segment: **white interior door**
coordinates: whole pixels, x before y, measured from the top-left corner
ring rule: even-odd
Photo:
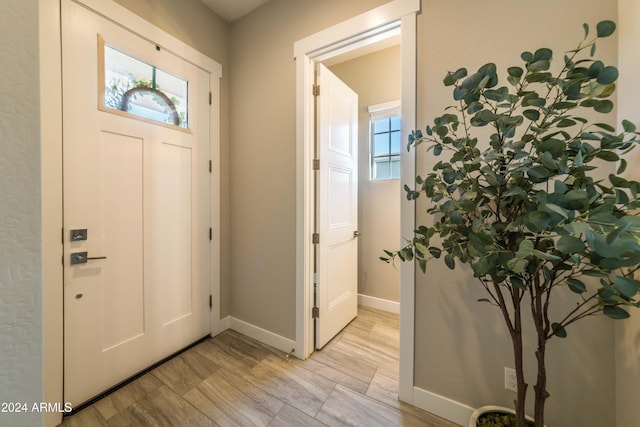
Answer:
[[[76,406],[172,353],[209,334],[209,78],[208,73],[117,24],[69,0],[62,1],[63,89],[64,285],[64,399]],[[110,47],[153,68],[153,81],[161,71],[187,82],[187,124],[186,128],[154,121],[153,114],[146,119],[121,111],[104,107],[105,51]],[[152,103],[135,107],[148,111],[158,107]],[[162,83],[160,90],[171,93],[171,83]],[[169,109],[158,113],[175,118],[177,113]],[[122,70],[123,74],[138,71]]]
[[[315,334],[316,348],[320,349],[351,321],[357,314],[358,230],[357,194],[358,178],[358,98],[357,94],[320,63],[317,72],[317,82],[321,90],[317,98],[318,155],[320,165],[317,177],[317,210],[316,214],[319,243],[316,248],[317,260],[316,267],[317,277],[316,305],[318,309],[318,316],[315,320]]]

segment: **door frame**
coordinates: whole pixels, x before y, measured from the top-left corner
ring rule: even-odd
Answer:
[[[64,402],[63,387],[63,267],[61,262],[63,251],[61,236],[63,208],[62,190],[63,186],[62,177],[62,69],[61,46],[61,0],[39,0],[40,123],[41,135],[41,163],[42,263],[43,379],[42,402]],[[72,0],[130,29],[135,28],[135,33],[180,56],[209,73],[209,82],[212,95],[209,130],[210,156],[212,163],[209,186],[210,222],[212,229],[209,263],[209,286],[213,301],[210,317],[211,336],[222,332],[223,326],[220,319],[220,93],[221,65],[173,36],[111,0]],[[62,421],[62,414],[57,412],[45,412],[44,426],[56,426]]]
[[[415,128],[416,119],[417,59],[417,15],[421,9],[421,0],[395,0],[314,34],[294,43],[294,57],[296,61],[296,350],[295,355],[305,360],[313,351],[313,325],[312,316],[314,271],[312,234],[314,230],[314,175],[313,166],[315,130],[315,112],[312,88],[314,82],[315,62],[333,57],[375,41],[376,37],[394,27],[401,27],[402,93],[401,98],[402,132],[406,135]],[[406,262],[401,264],[399,391],[400,400],[413,403],[414,345],[414,323],[415,267],[413,262]],[[412,236],[415,228],[415,206],[401,196],[401,236]],[[415,181],[415,151],[402,151],[401,156],[401,183],[411,183]]]

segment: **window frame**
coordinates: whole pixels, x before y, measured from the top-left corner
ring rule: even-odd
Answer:
[[[391,147],[388,155],[379,156],[375,156],[374,135],[375,137],[374,122],[378,120],[391,118],[399,115],[401,121],[401,105],[399,100],[368,106],[369,120],[369,181],[379,181],[400,179],[400,173],[396,176],[392,176],[390,169],[389,177],[381,178],[376,177],[376,159],[385,158],[390,166],[394,160],[400,161],[400,152],[396,153],[391,153]],[[389,130],[389,134],[395,131]],[[401,132],[401,128],[398,130]]]
[[[112,44],[105,40],[101,34],[98,34],[98,47],[97,51],[98,55],[98,83],[97,87],[98,91],[98,110],[109,113],[155,125],[164,127],[191,134],[190,123],[190,111],[189,102],[191,87],[190,89],[189,80],[164,69],[155,67],[156,66],[134,55],[129,54],[126,50],[121,48],[116,44]],[[161,121],[119,109],[107,106],[105,102],[106,94],[106,65],[105,48],[107,47],[133,59],[181,80],[186,83],[186,89],[187,93],[186,98],[186,127],[166,122]],[[149,87],[141,87],[146,92],[158,92],[157,90]],[[172,103],[167,103],[167,107],[171,109]]]

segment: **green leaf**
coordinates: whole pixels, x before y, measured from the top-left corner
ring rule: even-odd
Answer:
[[[619,74],[617,68],[612,66],[607,66],[599,73],[597,78],[597,82],[603,85],[611,84],[617,80]]]
[[[548,48],[539,48],[541,49],[537,49],[533,56],[532,61],[550,61],[552,58],[552,50]]]
[[[596,157],[606,161],[617,161],[619,160],[619,156],[614,152],[612,151],[604,150],[596,153]]]
[[[421,273],[426,273],[426,269],[427,261],[424,259],[419,259],[418,262],[420,269],[423,272]]]
[[[613,109],[613,103],[609,100],[603,100],[599,102],[594,106],[594,110],[600,113],[610,113]]]
[[[568,214],[567,210],[555,204],[551,203],[544,203],[539,206],[539,209],[550,213],[554,213],[557,214],[566,219],[568,219]]]
[[[595,123],[594,126],[596,126],[602,129],[606,130],[610,132],[615,132],[615,128],[612,126],[606,123]]]
[[[532,255],[534,250],[534,245],[533,241],[524,239],[520,242],[518,250],[516,253],[516,257],[524,258]]]
[[[565,118],[566,119],[561,119],[561,120],[557,122],[556,126],[561,128],[564,127],[570,127],[576,125],[576,123],[574,120]]]
[[[532,121],[536,121],[539,120],[540,116],[540,112],[537,110],[531,109],[530,109],[523,111],[523,113],[522,114],[528,119]]]
[[[625,310],[618,306],[605,306],[603,310],[603,314],[612,319],[616,320],[625,319],[630,317],[629,313]]]
[[[523,75],[523,69],[519,67],[514,66],[508,68],[507,71],[509,75],[518,79]]]
[[[620,293],[626,297],[630,298],[634,296],[638,291],[638,287],[640,286],[640,282],[636,280],[629,278],[621,276],[615,276],[613,282],[614,286]]]
[[[585,248],[584,244],[581,239],[573,236],[563,236],[557,241],[556,247],[559,251],[563,253],[568,254],[576,253],[581,251]]]
[[[527,174],[531,180],[536,183],[540,183],[545,181],[552,174],[546,167],[542,166],[533,166],[527,170]]]
[[[425,255],[429,252],[428,251],[427,247],[423,244],[419,242],[414,240],[414,245],[416,249],[420,254]]]
[[[512,271],[519,274],[525,272],[527,267],[529,263],[526,259],[515,257],[507,261],[507,267]]]
[[[625,159],[621,159],[617,170],[617,174],[621,174],[625,171],[627,166],[627,162]]]
[[[588,35],[589,33],[589,27],[587,23],[583,23],[584,34],[585,40]]]
[[[622,121],[622,125],[625,132],[634,132],[636,131],[636,127],[634,123],[630,122],[630,121],[625,119],[625,120]]]
[[[561,324],[555,322],[551,324],[551,327],[554,335],[560,338],[566,338],[567,334],[566,330],[565,329]]]
[[[567,280],[568,286],[570,290],[578,294],[582,294],[582,293],[586,292],[586,285],[581,281],[577,279],[573,278],[568,278]]]
[[[535,233],[540,232],[548,228],[551,223],[552,218],[550,214],[546,212],[537,210],[528,213],[524,216],[523,221],[526,227],[531,231]]]
[[[444,259],[445,263],[449,269],[453,270],[455,267],[455,262],[454,258],[452,254],[448,253],[449,254],[446,254]]]
[[[615,32],[616,26],[616,25],[613,21],[607,20],[606,20],[599,22],[597,25],[597,35],[599,38],[603,38],[607,37],[611,35]]]

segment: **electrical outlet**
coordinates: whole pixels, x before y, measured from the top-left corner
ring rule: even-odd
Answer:
[[[513,391],[517,391],[517,384],[516,373],[515,369],[514,369],[506,367],[504,369],[504,385],[505,389]]]

